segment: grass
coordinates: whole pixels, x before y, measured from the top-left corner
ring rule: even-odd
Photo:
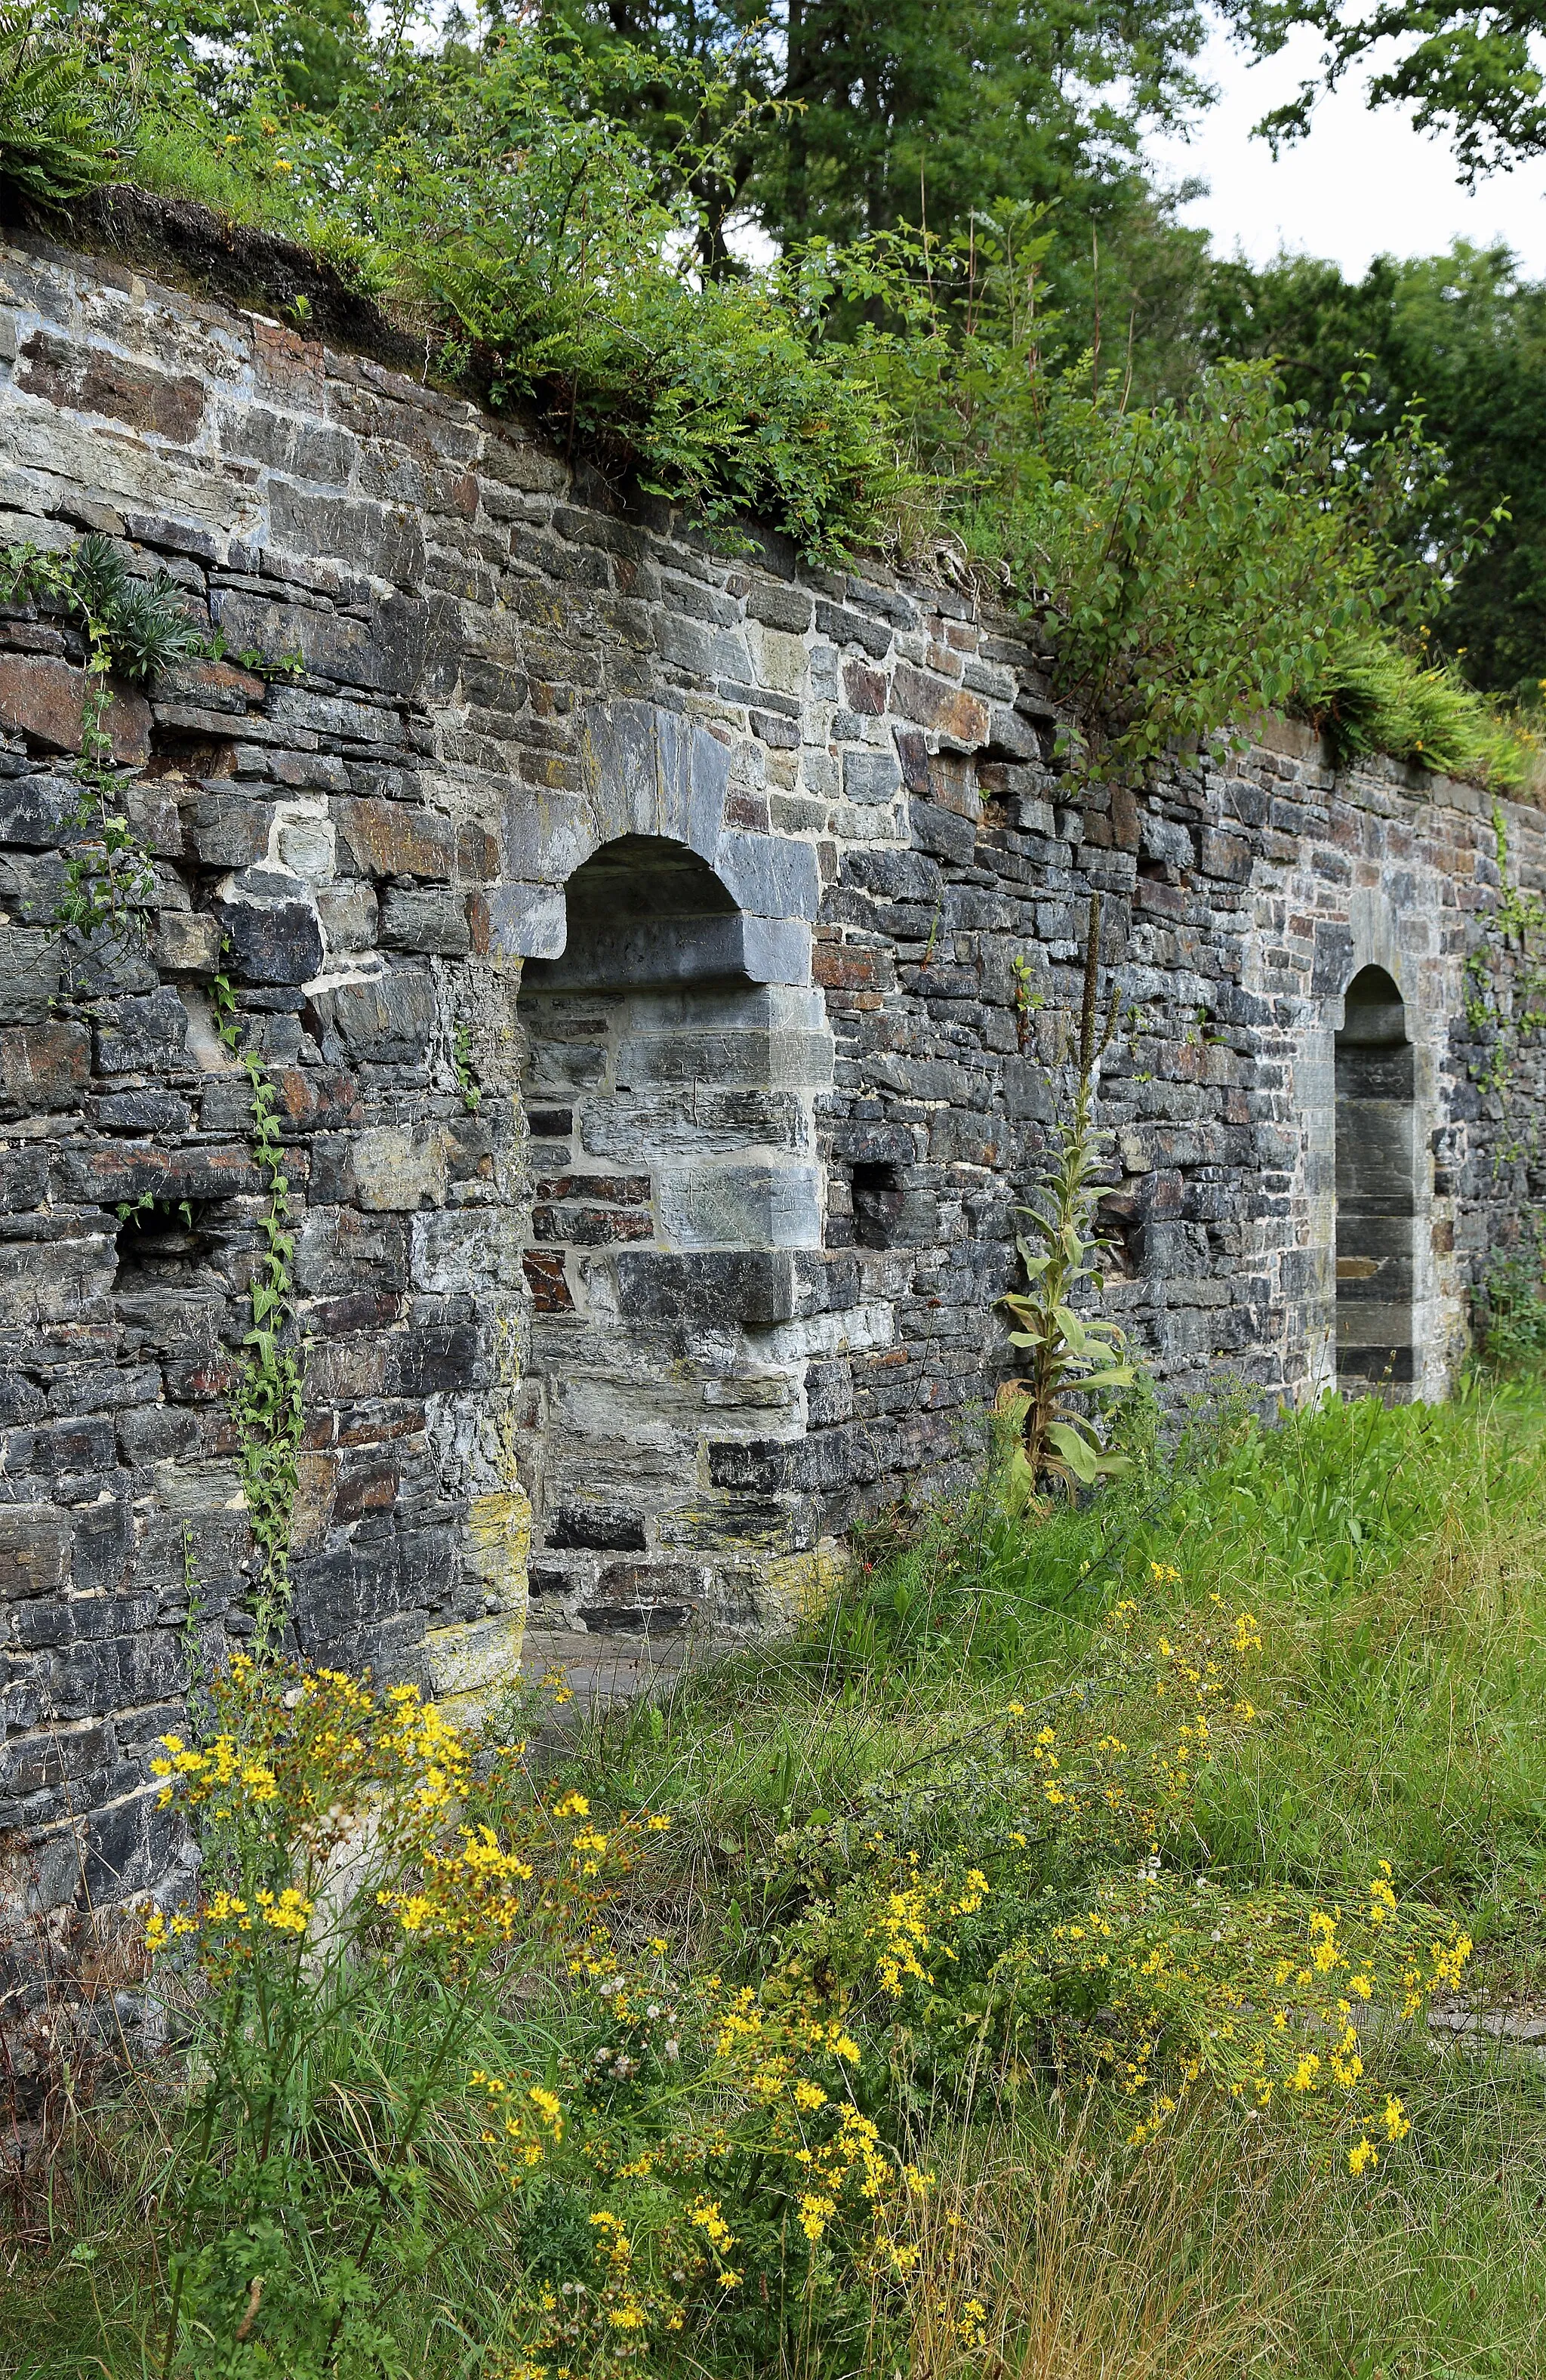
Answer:
[[[665,1703],[597,1717],[551,1746],[557,1783],[582,1782],[598,1806],[670,1812],[674,1825],[624,1887],[611,1917],[620,1942],[668,1936],[682,1974],[767,1975],[808,1921],[811,1898],[880,1811],[901,1840],[947,1841],[959,1791],[990,1793],[1005,1697],[1051,1708],[1095,1670],[1105,1613],[1130,1595],[1162,1630],[1212,1592],[1260,1617],[1254,1723],[1220,1744],[1166,1859],[1224,1888],[1278,1884],[1337,1903],[1383,1858],[1402,1892],[1465,1918],[1479,1945],[1471,1985],[1496,1998],[1545,1995],[1546,1394],[1528,1383],[1476,1385],[1443,1409],[1332,1404],[1263,1431],[1226,1402],[1166,1453],[1141,1406],[1130,1415],[1131,1477],[1038,1524],[1007,1520],[991,1489],[874,1534],[839,1599],[785,1646],[689,1673]],[[1312,2134],[1198,2091],[1141,2153],[1128,2146],[1132,2111],[1046,2036],[1033,2055],[946,2062],[925,2027],[895,2025],[865,2100],[934,2170],[904,2289],[851,2289],[836,2314],[725,2327],[701,2359],[630,2367],[723,2374],[1014,2375],[1016,2380],[1533,2380],[1546,2366],[1546,2067],[1519,2052],[1387,2027],[1370,2054],[1410,2116],[1411,2135],[1362,2180]],[[159,2368],[166,2235],[161,2209],[182,2114],[175,2060],[142,2087],[71,2118],[64,2151],[29,2204],[0,2278],[0,2374],[139,2379]],[[426,2269],[402,2240],[383,2272],[381,2372],[502,2376],[524,2368],[499,2341],[513,2272],[568,2272],[589,2247],[573,2180],[479,2209],[475,2159],[453,2116],[427,2143],[419,2187],[463,2225]],[[592,2051],[583,2008],[527,1985],[480,2010],[480,2055],[556,2073]],[[336,2058],[341,2105],[388,2094],[417,2003],[374,2009]],[[178,2371],[250,2373],[284,2367],[214,2343],[179,2358]],[[575,2374],[615,2368],[588,2350]]]

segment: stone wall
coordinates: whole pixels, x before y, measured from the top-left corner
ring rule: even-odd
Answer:
[[[1014,1217],[1060,1108],[1090,892],[1104,893],[1103,951],[1131,1014],[1103,1065],[1101,1114],[1114,1134],[1109,1300],[1178,1391],[1232,1371],[1264,1396],[1304,1397],[1335,1378],[1338,1029],[1359,970],[1383,969],[1408,1057],[1394,1128],[1410,1155],[1383,1240],[1342,1222],[1346,1280],[1379,1280],[1395,1393],[1443,1390],[1478,1262],[1535,1192],[1536,1062],[1482,1093],[1462,977],[1500,880],[1491,803],[1381,767],[1335,780],[1307,733],[1278,727],[1219,763],[1170,769],[1145,793],[1066,785],[1043,660],[969,591],[804,571],[774,544],[728,561],[664,513],[621,504],[516,424],[265,319],[33,243],[0,250],[0,543],[110,536],[140,574],[164,567],[230,648],[299,659],[278,677],[202,662],[114,705],[127,814],[156,870],[142,934],[89,949],[53,923],[71,840],[84,654],[67,624],[18,610],[0,615],[0,1828],[17,1852],[15,1889],[41,1905],[141,1888],[171,1857],[143,1786],[149,1746],[177,1715],[189,1659],[250,1630],[252,1564],[230,1406],[262,1214],[245,1074],[216,1032],[216,971],[277,1088],[296,1212],[296,1322],[306,1359],[306,1437],[292,1544],[297,1649],[475,1697],[514,1670],[525,1630],[603,1639],[776,1624],[855,1516],[968,1470],[1006,1354],[995,1304],[1014,1277]],[[1546,854],[1537,813],[1511,811],[1512,866],[1538,883]]]

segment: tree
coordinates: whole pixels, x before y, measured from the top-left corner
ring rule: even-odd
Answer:
[[[1130,0],[778,0],[770,11],[748,0],[558,0],[547,17],[598,58],[620,41],[644,47],[662,62],[658,86],[623,77],[607,103],[663,148],[674,142],[688,78],[707,67],[729,73],[755,113],[731,144],[713,200],[705,262],[712,272],[733,272],[733,223],[755,224],[782,250],[815,239],[844,242],[905,225],[943,238],[1007,203],[1047,207],[1052,303],[1065,314],[1064,344],[1086,345],[1100,312],[1110,341],[1170,319],[1176,285],[1191,284],[1202,236],[1182,232],[1143,170],[1141,140],[1150,128],[1183,122],[1209,95],[1193,69],[1207,27],[1200,0],[1161,0],[1146,10]]]
[[[1306,80],[1295,99],[1269,115],[1260,128],[1275,146],[1306,134],[1316,97],[1381,55],[1368,89],[1372,103],[1407,106],[1419,130],[1447,137],[1455,152],[1462,180],[1471,185],[1481,173],[1546,151],[1546,78],[1539,58],[1546,15],[1540,6],[1489,0],[1382,0],[1361,12],[1341,0],[1226,0],[1226,12],[1258,55],[1274,55],[1300,25],[1314,29],[1325,43],[1319,79]]]
[[[1475,686],[1538,697],[1546,669],[1546,285],[1524,281],[1507,247],[1476,248],[1460,241],[1447,255],[1405,261],[1380,257],[1359,282],[1347,281],[1333,263],[1289,256],[1259,273],[1238,263],[1211,268],[1190,350],[1197,361],[1222,355],[1276,358],[1286,391],[1322,422],[1349,404],[1360,436],[1372,441],[1414,404],[1448,458],[1447,483],[1427,485],[1402,525],[1403,540],[1413,554],[1458,547],[1468,522],[1482,520],[1502,502],[1510,512],[1486,548],[1461,563],[1433,632]]]

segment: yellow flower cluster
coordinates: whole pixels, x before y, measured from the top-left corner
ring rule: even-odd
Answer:
[[[1151,1876],[1108,1882],[1082,1921],[1055,1927],[1052,1940],[1067,1973],[1099,1977],[1114,2029],[1091,2038],[1090,2050],[1131,2096],[1152,2087],[1152,2063],[1162,2046],[1179,2078],[1173,2096],[1159,2097],[1130,2137],[1137,2143],[1151,2137],[1192,2083],[1202,2079],[1264,2110],[1277,2095],[1324,2121],[1344,2121],[1361,2105],[1367,2077],[1354,2007],[1376,2000],[1414,2015],[1430,1992],[1458,1974],[1471,1948],[1467,1938],[1427,1912],[1400,1912],[1385,1873],[1371,1886],[1367,1937],[1349,1948],[1343,1930],[1353,1922],[1339,1909],[1308,1908],[1293,1893],[1260,1893],[1242,1904],[1178,1876]],[[1373,2161],[1372,2148],[1354,2170]]]
[[[204,1901],[197,1919],[177,1912],[169,1922],[160,1910],[151,1912],[146,1926],[145,1945],[152,1956],[168,1949],[175,1940],[199,1935],[202,1947],[214,1948],[215,1937],[251,1936],[256,1926],[282,1935],[304,1937],[315,1904],[296,1888],[286,1888],[277,1894],[260,1888],[248,1898],[222,1889]]]
[[[947,1872],[921,1874],[917,1853],[909,1854],[902,1881],[881,1888],[864,1933],[865,1942],[877,1945],[873,1971],[880,1989],[889,1999],[900,1999],[909,1980],[929,1986],[933,1981],[924,1957],[932,1950],[946,1961],[954,1961],[958,1956],[951,1943],[930,1931],[943,1922],[977,1912],[990,1891],[988,1880],[983,1870],[973,1865],[956,1882]]]
[[[468,2078],[471,2087],[483,2093],[486,2111],[480,2138],[483,2144],[500,2149],[499,2169],[507,2176],[540,2165],[550,2146],[562,2143],[565,2130],[562,2107],[557,2095],[544,2085],[529,2084],[524,2091],[505,2079],[475,2068]]]
[[[376,1693],[368,1682],[330,1669],[307,1671],[237,1656],[211,1689],[215,1729],[201,1746],[168,1735],[153,1768],[163,1780],[163,1802],[176,1798],[197,1817],[225,1824],[233,1864],[244,1880],[239,1903],[228,1891],[207,1898],[198,1918],[151,1919],[152,1947],[192,1934],[198,1952],[225,1961],[237,1935],[303,1934],[336,1852],[365,1895],[338,1923],[356,1932],[368,1908],[389,1922],[399,1943],[431,1946],[461,1965],[516,1943],[572,1946],[586,1940],[612,1879],[626,1868],[638,1838],[670,1824],[660,1815],[595,1824],[586,1794],[569,1790],[548,1805],[518,1778],[503,1840],[490,1824],[462,1818],[474,1782],[473,1746],[409,1682]]]
[[[220,1735],[204,1750],[189,1748],[179,1736],[170,1733],[160,1739],[166,1755],[151,1761],[151,1775],[165,1781],[158,1797],[158,1807],[168,1807],[180,1787],[189,1806],[224,1803],[214,1811],[218,1818],[230,1816],[232,1799],[239,1797],[260,1805],[276,1799],[277,1784],[273,1769],[260,1759],[245,1757],[231,1735]]]

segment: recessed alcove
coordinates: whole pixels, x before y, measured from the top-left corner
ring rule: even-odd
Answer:
[[[682,844],[632,833],[600,846],[568,880],[562,953],[525,962],[518,1004],[533,1199],[525,1265],[533,1307],[521,1459],[534,1501],[534,1619],[609,1633],[674,1630],[707,1604],[730,1620],[772,1520],[713,1480],[709,1448],[741,1431],[743,1405],[766,1438],[771,1413],[798,1419],[798,1381],[759,1341],[769,1330],[768,1252],[820,1249],[823,1216],[812,1099],[830,1077],[830,1038],[818,992],[754,979],[746,918],[717,873]]]
[[[1420,1371],[1415,1342],[1415,1232],[1418,1201],[1416,1062],[1401,991],[1384,968],[1370,965],[1356,974],[1346,994],[1344,1022],[1335,1036],[1335,1258],[1337,1381],[1345,1393],[1379,1393],[1395,1402],[1413,1396]]]

